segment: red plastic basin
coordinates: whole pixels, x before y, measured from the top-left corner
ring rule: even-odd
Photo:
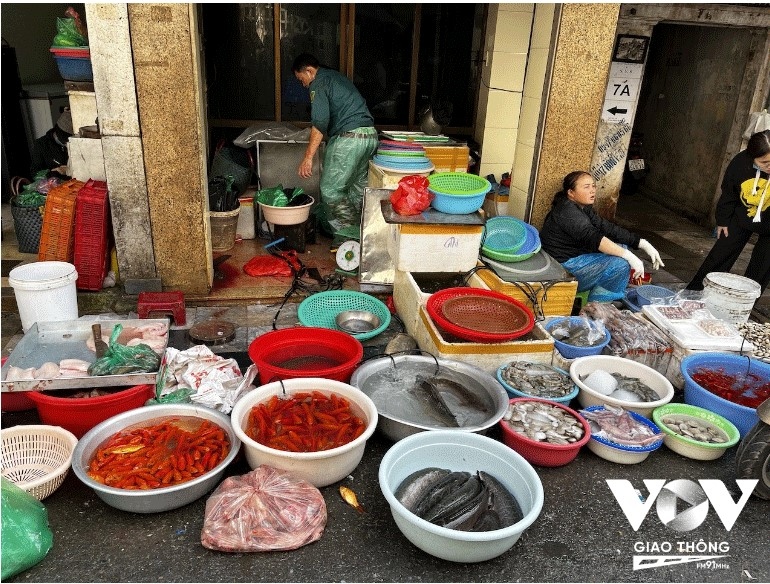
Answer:
[[[531,439],[513,430],[505,419],[499,422],[502,433],[503,442],[518,453],[532,464],[547,467],[556,467],[565,465],[574,460],[582,446],[588,443],[592,434],[587,421],[574,410],[563,405],[555,402],[533,398],[512,398],[510,404],[533,402],[541,402],[562,409],[579,420],[583,427],[584,433],[582,439],[567,445],[554,444]]]
[[[254,339],[248,349],[249,356],[258,368],[261,385],[272,381],[297,378],[319,377],[348,383],[354,371],[363,357],[363,346],[359,341],[349,334],[325,328],[298,326],[266,333]]]
[[[112,394],[103,396],[83,398],[58,397],[48,392],[27,392],[36,406],[42,424],[60,426],[73,433],[76,437],[80,438],[89,430],[103,421],[115,415],[143,406],[147,400],[153,397],[155,389],[152,384],[144,384],[134,386]]]

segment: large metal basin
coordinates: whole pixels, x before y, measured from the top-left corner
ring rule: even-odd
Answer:
[[[368,395],[376,405],[378,412],[378,430],[388,438],[395,441],[420,432],[434,430],[469,432],[484,434],[500,420],[506,412],[510,398],[505,390],[493,376],[481,369],[466,363],[423,355],[397,355],[399,356],[377,358],[365,362],[354,371],[350,383]],[[403,412],[403,407],[399,409],[396,391],[393,396],[381,395],[382,387],[373,381],[373,376],[382,374],[384,369],[416,369],[427,377],[433,376],[437,371],[443,374],[447,372],[454,377],[465,380],[464,386],[477,395],[487,400],[491,400],[492,406],[489,416],[477,424],[452,427],[436,423],[428,418],[420,418],[419,414],[409,415]]]

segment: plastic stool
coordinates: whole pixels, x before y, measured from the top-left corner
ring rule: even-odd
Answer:
[[[168,292],[141,292],[138,297],[137,312],[140,319],[148,318],[151,312],[163,312],[172,314],[175,326],[184,326],[186,323],[186,314],[184,296],[183,292],[179,291],[172,291]]]

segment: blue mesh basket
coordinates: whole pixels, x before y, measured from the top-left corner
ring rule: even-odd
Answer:
[[[524,222],[514,217],[508,216],[497,216],[489,219],[485,223],[482,241],[483,247],[496,251],[506,253],[517,253],[520,249],[527,239],[527,230]]]
[[[367,340],[381,333],[389,326],[391,319],[391,313],[384,303],[371,295],[354,291],[338,290],[321,292],[312,295],[301,302],[298,308],[298,317],[301,324],[305,326],[318,327],[336,330],[340,330],[336,323],[336,316],[342,312],[353,310],[372,312],[380,319],[380,326],[371,331],[351,335],[359,341]]]
[[[482,255],[491,259],[508,263],[514,263],[523,261],[533,256],[539,252],[541,248],[541,243],[538,231],[534,226],[525,223],[526,237],[525,241],[516,253],[509,253],[491,249],[487,246],[483,245],[481,251]]]

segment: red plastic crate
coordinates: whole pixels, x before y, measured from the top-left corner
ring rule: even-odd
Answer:
[[[73,256],[75,221],[74,223],[76,198],[79,191],[86,183],[72,179],[50,190],[47,195],[44,212],[38,256],[38,261],[57,261],[72,262]]]
[[[97,181],[89,180],[77,194],[75,221],[74,264],[78,274],[76,288],[83,290],[101,290],[108,268],[111,231],[108,192],[106,185],[103,181]]]

